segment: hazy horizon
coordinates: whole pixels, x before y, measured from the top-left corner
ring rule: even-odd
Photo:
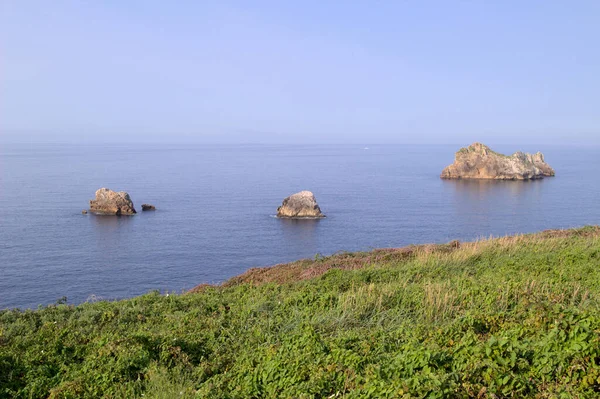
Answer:
[[[248,5],[241,1],[167,4],[160,2],[97,3],[24,1],[0,3],[0,142],[88,143],[141,142],[157,143],[358,144],[468,144],[477,141],[493,144],[553,144],[600,145],[600,77],[600,53],[595,50],[600,32],[600,3],[586,0],[573,4],[557,1],[475,3],[430,1],[414,3],[382,2],[375,5],[308,1],[297,5],[261,0]]]

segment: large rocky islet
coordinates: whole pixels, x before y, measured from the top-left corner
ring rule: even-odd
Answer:
[[[446,179],[485,179],[508,180],[525,180],[540,179],[549,176],[554,176],[555,172],[545,161],[543,154],[540,151],[535,154],[524,153],[519,151],[510,156],[505,155],[495,152],[485,145],[480,143],[474,143],[468,147],[460,149],[455,155],[455,159],[454,163],[445,168],[441,174],[441,178]]]

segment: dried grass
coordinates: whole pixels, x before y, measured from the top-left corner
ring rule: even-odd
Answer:
[[[499,251],[512,249],[522,245],[533,246],[555,240],[558,246],[560,239],[571,237],[593,237],[600,238],[600,226],[588,226],[583,228],[563,230],[547,230],[539,233],[490,238],[464,243],[455,240],[445,244],[435,244],[413,245],[401,248],[391,248],[377,249],[369,252],[339,253],[331,256],[312,259],[305,259],[285,264],[280,264],[268,267],[260,267],[252,268],[244,273],[224,282],[221,286],[228,287],[243,284],[258,285],[268,283],[284,284],[319,277],[331,269],[354,270],[377,264],[403,262],[414,259],[425,262],[432,259],[436,261],[449,257],[453,260],[465,260],[491,248]],[[208,287],[215,287],[208,284],[202,284],[188,291],[192,293],[205,291]]]

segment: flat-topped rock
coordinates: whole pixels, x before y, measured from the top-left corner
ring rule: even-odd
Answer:
[[[309,191],[302,191],[292,195],[284,199],[282,205],[277,210],[277,217],[284,218],[292,218],[296,219],[309,218],[321,218],[326,217],[322,213],[313,193]]]
[[[102,188],[96,191],[94,200],[90,200],[90,212],[103,215],[132,215],[136,213],[133,203],[128,193],[123,191],[117,192],[111,190],[107,188]]]
[[[155,206],[150,204],[142,204],[141,207],[142,207],[142,211],[152,211],[156,210]]]
[[[456,154],[454,163],[445,168],[441,174],[441,178],[446,179],[487,179],[510,180],[520,180],[539,179],[548,176],[554,176],[555,172],[545,161],[543,154],[540,152],[533,154],[517,152],[510,156],[505,155],[494,152],[486,145],[479,143],[475,143],[470,146],[465,148],[461,148]]]

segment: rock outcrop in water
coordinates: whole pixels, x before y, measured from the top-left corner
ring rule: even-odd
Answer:
[[[311,191],[302,191],[292,195],[284,199],[282,205],[277,210],[277,217],[284,218],[294,218],[298,219],[305,218],[321,218],[326,217],[322,213],[320,208],[316,201],[315,197]]]
[[[142,207],[142,211],[152,211],[156,210],[155,206],[150,204],[142,204],[141,207]]]
[[[136,213],[136,211],[128,193],[122,191],[118,193],[107,188],[102,188],[96,191],[94,200],[90,200],[90,212],[103,215],[131,215]]]
[[[538,179],[548,176],[554,176],[555,172],[545,161],[542,153],[531,154],[520,152],[508,156],[494,152],[486,145],[479,143],[475,143],[466,148],[462,148],[456,153],[454,163],[445,168],[441,174],[441,178],[446,179],[487,179],[510,180],[521,180]]]

